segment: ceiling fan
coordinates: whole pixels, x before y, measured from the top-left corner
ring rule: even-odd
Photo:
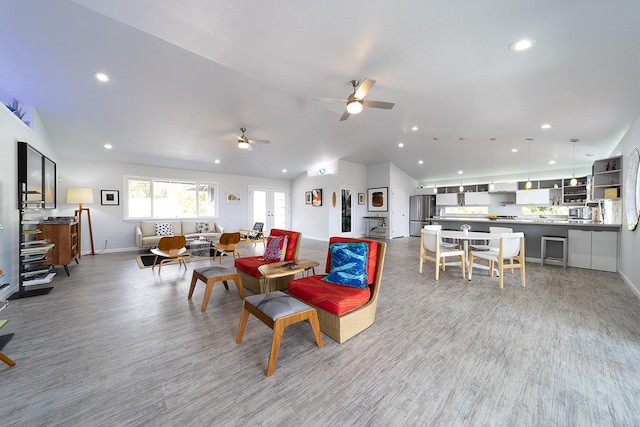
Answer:
[[[245,136],[246,128],[242,127],[240,129],[242,133],[242,135],[237,137],[237,144],[238,148],[243,149],[245,149],[249,151],[252,151],[252,144],[257,143],[263,143],[268,144],[271,142],[267,140],[255,140],[249,139]]]
[[[395,104],[387,102],[363,100],[375,83],[376,81],[365,77],[364,81],[351,80],[351,84],[353,87],[353,93],[346,99],[314,98],[315,101],[330,102],[337,102],[346,103],[346,110],[339,120],[343,121],[348,119],[350,115],[360,113],[364,107],[376,108],[389,110],[393,108]]]

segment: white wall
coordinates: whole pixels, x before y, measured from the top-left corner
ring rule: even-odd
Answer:
[[[290,189],[290,180],[278,180],[236,175],[232,175],[177,169],[144,166],[125,163],[109,163],[98,160],[88,162],[69,159],[61,159],[58,164],[58,210],[60,215],[72,215],[78,205],[65,203],[67,187],[89,187],[93,189],[95,204],[83,206],[91,208],[92,225],[96,252],[102,251],[106,238],[110,241],[108,250],[125,250],[135,248],[135,226],[140,222],[136,220],[124,220],[123,194],[124,176],[135,176],[209,182],[218,183],[218,198],[219,214],[216,220],[226,231],[234,231],[240,228],[251,228],[253,223],[249,224],[248,211],[248,185],[283,188]],[[120,206],[104,206],[100,204],[101,190],[120,190]],[[83,254],[90,250],[89,236],[87,230],[86,218],[83,218],[82,249]],[[227,205],[225,196],[229,191],[241,197],[241,202],[236,205]]]
[[[2,152],[0,159],[0,223],[5,229],[0,231],[0,267],[4,272],[4,276],[0,278],[0,284],[10,283],[10,286],[0,290],[0,299],[4,299],[18,288],[19,213],[18,206],[17,181],[17,142],[22,141],[26,142],[51,159],[57,162],[56,156],[48,136],[36,111],[33,112],[33,130],[28,127],[5,107],[0,105],[0,145]],[[45,211],[46,215],[55,214],[55,211]]]
[[[362,237],[364,227],[362,217],[366,215],[366,205],[357,205],[357,193],[366,193],[367,173],[367,166],[343,161],[339,161],[335,167],[330,169],[334,172],[323,175],[314,174],[310,176],[305,174],[299,176],[292,181],[292,229],[301,232],[303,237],[318,240],[328,240],[330,236],[341,235],[340,185],[355,187],[356,202],[354,206],[353,217],[354,237]],[[305,204],[305,193],[314,189],[323,189],[323,206],[317,207]],[[336,207],[332,206],[332,192],[336,193],[337,200]]]
[[[620,273],[623,278],[634,290],[640,298],[640,263],[638,263],[638,254],[640,254],[640,226],[634,231],[629,231],[626,227],[626,215],[623,215],[623,225],[619,237],[619,246],[620,252],[618,262],[618,268]],[[624,156],[623,161],[623,168],[625,167],[625,163],[628,159],[633,148],[640,148],[640,121],[637,117],[635,121],[632,125],[612,154],[621,154]],[[623,187],[623,201],[624,199],[624,194],[631,189]],[[626,171],[624,171],[625,175],[626,180]],[[623,205],[623,213],[625,209]]]

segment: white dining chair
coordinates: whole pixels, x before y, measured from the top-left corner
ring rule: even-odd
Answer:
[[[440,243],[441,248],[446,249],[459,249],[461,248],[460,244],[451,242],[443,241],[441,238]],[[442,225],[426,225],[425,224],[424,229],[429,230],[440,230],[442,229]]]
[[[435,279],[439,281],[439,274],[441,268],[445,272],[446,257],[460,257],[460,264],[463,278],[465,278],[466,256],[465,251],[461,249],[447,248],[443,248],[441,245],[441,230],[437,229],[428,229],[424,228],[421,232],[420,261],[419,268],[419,272],[422,273],[423,264],[425,260],[434,261],[436,265],[435,272]]]
[[[470,244],[469,246],[470,250],[486,250],[495,249],[499,248],[500,240],[498,239],[493,239],[488,241],[488,244]],[[489,233],[494,234],[508,233],[512,233],[514,229],[506,227],[502,227],[490,226],[489,229]],[[511,258],[510,263],[511,274],[513,274],[514,269],[513,268],[513,261]]]
[[[503,275],[505,264],[505,260],[513,260],[517,262],[511,265],[507,264],[507,268],[520,269],[522,287],[526,287],[525,272],[525,246],[524,233],[520,232],[514,233],[500,233],[499,247],[486,250],[471,250],[469,254],[470,265],[473,265],[474,259],[478,258],[488,260],[488,275],[493,278],[494,263],[498,262],[499,288],[503,289]],[[472,271],[470,268],[469,277],[471,281]]]

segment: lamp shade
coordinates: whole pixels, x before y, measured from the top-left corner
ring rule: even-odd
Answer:
[[[93,194],[93,190],[90,188],[68,188],[67,192],[66,203],[90,204],[94,203]]]
[[[357,114],[361,112],[363,108],[363,105],[361,101],[357,100],[352,100],[347,103],[347,111],[351,114]]]

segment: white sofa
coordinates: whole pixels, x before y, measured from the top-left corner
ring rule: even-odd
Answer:
[[[155,246],[157,245],[162,236],[156,234],[156,223],[170,223],[172,226],[173,235],[183,235],[187,238],[197,238],[201,237],[213,241],[217,241],[223,232],[223,228],[217,224],[214,220],[203,220],[164,220],[142,221],[136,227],[136,245],[141,248]],[[201,229],[208,228],[206,232],[198,232],[198,228],[197,224],[201,224]]]

